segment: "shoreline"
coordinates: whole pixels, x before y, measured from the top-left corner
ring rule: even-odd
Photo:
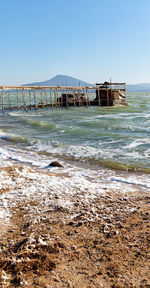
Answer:
[[[13,156],[6,156],[4,159],[0,158],[0,161],[2,161],[2,163],[12,163],[23,166],[23,165],[27,165],[33,168],[39,169],[44,169],[48,170],[46,166],[51,162],[55,160],[63,164],[65,171],[67,167],[67,173],[69,168],[74,167],[75,167],[80,170],[103,171],[107,174],[110,174],[115,175],[119,177],[127,178],[131,176],[130,178],[136,176],[140,178],[145,178],[146,177],[150,180],[150,173],[146,171],[150,169],[150,168],[142,167],[140,167],[141,171],[139,170],[137,165],[137,170],[127,169],[119,169],[119,167],[124,166],[126,165],[118,162],[118,168],[115,168],[103,165],[92,164],[87,162],[83,159],[80,161],[76,159],[72,159],[68,156],[61,155],[57,154],[52,154],[40,151],[24,148],[21,144],[20,146],[21,142],[15,145],[13,144],[15,143],[8,140],[0,138],[0,147],[8,147],[13,151],[17,146],[18,152],[16,149],[16,153],[18,153],[19,157],[17,160],[17,155]],[[35,159],[37,155],[37,163],[33,160]],[[23,157],[20,157],[22,153]],[[43,160],[43,164],[41,166],[41,164]],[[149,190],[150,186],[146,188],[148,188]],[[29,156],[26,154],[30,154]],[[129,165],[129,167],[131,166],[133,165]],[[41,160],[40,158],[41,155]],[[22,158],[25,157],[24,159]]]
[[[35,167],[13,161],[4,162],[6,166],[0,168],[0,185],[1,215],[0,266],[0,287],[32,287],[72,287],[76,288],[83,287],[149,287],[148,267],[149,225],[149,205],[150,197],[148,188],[135,185],[108,181],[106,174],[106,169],[101,169],[100,176],[96,177],[98,171],[93,171],[89,169],[79,169],[67,164],[65,169],[55,168],[48,169]]]

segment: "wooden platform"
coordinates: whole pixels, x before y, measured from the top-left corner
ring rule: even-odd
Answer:
[[[0,86],[0,113],[4,115],[6,110],[18,110],[23,109],[27,111],[31,109],[48,108],[48,107],[53,108],[66,107],[66,108],[74,106],[74,107],[93,106],[107,106],[126,105],[126,94],[125,83],[111,83],[106,82],[102,83],[98,83],[94,86],[86,87],[77,86],[79,87],[71,86]]]

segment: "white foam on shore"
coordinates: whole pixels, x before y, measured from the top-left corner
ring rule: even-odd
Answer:
[[[46,162],[42,162],[38,159],[38,155],[36,153],[32,152],[25,153],[25,151],[17,149],[17,151],[15,148],[11,148],[7,147],[9,148],[0,148],[0,161],[3,160],[11,160],[16,161],[21,163],[25,163],[30,165],[39,167],[43,168],[45,167],[47,163]]]
[[[0,167],[3,167],[16,165],[16,162],[20,163],[23,168],[15,168],[14,177],[5,170],[0,170],[0,191],[3,191],[0,194],[0,219],[4,222],[8,221],[12,214],[12,208],[22,203],[26,203],[27,206],[30,201],[38,202],[38,206],[29,208],[30,212],[34,214],[38,214],[40,208],[42,212],[47,211],[47,209],[56,209],[60,207],[68,209],[73,206],[73,197],[78,196],[79,200],[86,203],[90,201],[90,199],[96,197],[101,194],[111,191],[119,191],[123,193],[130,191],[137,191],[137,189],[150,191],[150,175],[140,175],[132,173],[123,173],[108,169],[104,169],[100,167],[96,170],[77,166],[61,161],[59,159],[43,155],[39,155],[33,151],[28,151],[6,145],[0,148]],[[56,167],[46,169],[50,163],[50,162],[55,160],[58,161],[64,166],[64,169]],[[60,173],[59,177],[48,175],[46,174],[47,172],[52,173]],[[52,199],[54,195],[57,195],[57,200]],[[64,173],[68,176],[69,177],[64,177]],[[42,171],[38,171],[39,168]]]
[[[143,181],[139,181],[136,179],[133,180],[133,178],[129,177],[127,179],[118,177],[110,177],[109,179],[112,181],[123,183],[128,184],[134,185],[143,186],[147,188],[150,188],[150,179],[144,179],[144,184]]]
[[[29,209],[31,213],[38,215],[39,211],[47,211],[47,209],[56,209],[59,207],[70,209],[73,204],[73,197],[78,196],[79,200],[86,203],[90,201],[90,199],[96,197],[101,194],[111,191],[119,191],[123,193],[130,191],[137,191],[137,185],[140,185],[140,189],[150,189],[150,176],[148,175],[143,177],[143,175],[138,176],[134,174],[128,174],[125,176],[118,176],[118,172],[107,169],[92,170],[63,163],[65,169],[57,168],[42,169],[39,171],[33,166],[24,165],[21,169],[15,167],[14,175],[9,174],[4,170],[0,170],[0,190],[4,189],[9,192],[3,192],[0,196],[0,218],[3,222],[7,221],[12,214],[12,208],[22,203],[26,203],[27,206],[30,201],[39,203],[36,207],[32,205]],[[12,165],[12,158],[8,157],[10,161],[6,162],[5,157],[1,160],[1,167],[3,166]],[[47,172],[52,173],[58,173],[61,175],[47,175]],[[41,167],[47,163],[43,162],[37,167]],[[53,199],[53,195],[57,195],[57,199]],[[32,152],[30,156],[34,157],[35,156]],[[64,177],[64,172],[68,176]]]

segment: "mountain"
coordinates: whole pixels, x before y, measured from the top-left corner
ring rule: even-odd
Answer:
[[[126,91],[129,92],[150,92],[150,83],[141,83],[139,84],[127,84],[126,87]]]
[[[80,86],[78,85],[83,86],[94,86],[91,84],[86,82],[79,79],[74,78],[66,75],[56,75],[56,76],[49,80],[47,80],[42,82],[38,82],[22,85],[25,86]]]
[[[89,83],[86,82],[79,79],[74,78],[66,75],[57,75],[49,80],[48,80],[41,82],[36,82],[23,85],[24,86],[80,86],[94,86],[93,84]],[[140,84],[127,84],[126,87],[126,91],[129,92],[150,92],[150,83],[142,83]]]

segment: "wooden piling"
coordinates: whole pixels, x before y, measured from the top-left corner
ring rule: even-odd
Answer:
[[[18,89],[16,89],[16,93],[17,103],[17,109],[19,112],[19,104],[18,93]]]
[[[55,107],[57,107],[57,100],[56,87],[54,90],[54,97],[55,101],[54,99],[55,103]]]
[[[51,88],[49,89],[50,99],[50,104],[53,109],[53,107],[52,94]]]
[[[75,89],[73,89],[73,97],[74,103],[74,107],[76,107],[76,103],[75,94]]]
[[[33,90],[34,98],[34,104],[35,110],[37,110],[37,106],[36,95],[36,89]]]
[[[78,95],[79,107],[81,107],[81,96],[80,89],[78,89]]]
[[[48,107],[48,102],[46,90],[44,90],[45,99],[45,103],[44,101],[46,107]]]
[[[8,107],[9,105],[8,109],[11,110],[11,106],[10,95],[9,90],[7,91],[8,103]]]
[[[60,101],[58,92],[58,88],[56,88],[56,92],[57,104],[59,108],[60,106]]]
[[[87,94],[89,107],[90,107],[90,98],[88,96],[88,91],[87,89]]]
[[[41,103],[42,108],[44,108],[43,98],[42,89],[40,89],[40,93]]]
[[[63,107],[63,99],[64,89],[62,89],[61,94],[61,107]]]
[[[107,89],[107,106],[109,106],[109,89]]]
[[[31,110],[31,90],[29,88],[29,106]]]
[[[68,91],[66,87],[66,108],[68,108]]]
[[[87,91],[84,87],[84,93],[86,104],[87,108],[88,106],[88,102],[87,95]]]
[[[5,110],[4,97],[4,89],[2,87],[2,107],[3,117],[5,114]]]
[[[25,92],[23,87],[22,92],[23,102],[23,106],[25,107],[23,107],[26,112],[27,112],[28,108],[27,110],[26,97],[26,96],[24,92]]]
[[[25,108],[25,104],[24,93],[24,89],[22,89],[22,96],[23,108]]]
[[[112,106],[113,104],[113,96],[112,87],[110,91],[111,91],[111,99],[110,100]]]
[[[100,89],[98,89],[98,106],[101,106],[100,95]]]

